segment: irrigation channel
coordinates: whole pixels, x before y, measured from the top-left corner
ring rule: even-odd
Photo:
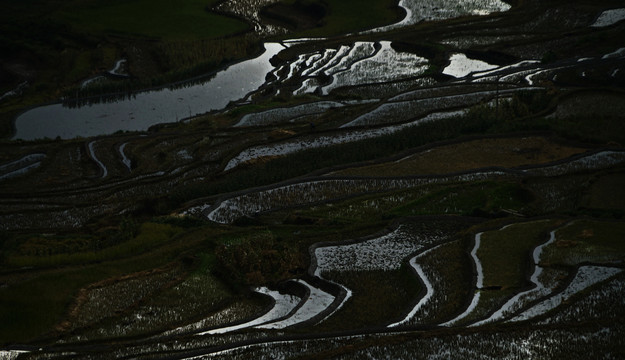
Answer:
[[[132,206],[122,202],[101,206],[96,199],[123,198],[130,187],[162,194],[172,188],[202,181],[212,175],[236,171],[248,164],[311,149],[381,137],[432,122],[466,115],[474,105],[498,107],[514,95],[548,90],[554,86],[569,86],[557,80],[572,71],[578,81],[589,68],[607,79],[617,77],[625,58],[625,48],[615,48],[594,57],[570,57],[547,63],[533,56],[518,56],[513,60],[491,61],[457,45],[445,53],[445,64],[436,71],[432,57],[402,50],[398,43],[383,38],[382,34],[425,21],[494,14],[486,23],[497,21],[510,6],[500,1],[466,1],[462,7],[451,1],[426,2],[401,0],[406,16],[401,22],[337,39],[299,39],[265,43],[263,54],[224,69],[201,81],[137,93],[122,99],[88,99],[42,106],[26,111],[17,118],[15,139],[95,137],[67,154],[72,161],[90,163],[91,182],[78,182],[74,189],[50,188],[36,196],[50,207],[49,219],[31,217],[28,209],[22,214],[0,214],[2,229],[79,227],[105,212],[124,214]],[[404,217],[382,232],[349,240],[314,244],[309,247],[310,264],[303,277],[289,280],[279,288],[259,287],[252,290],[268,306],[243,310],[233,303],[208,316],[147,335],[125,337],[123,328],[108,329],[108,340],[78,333],[65,336],[62,341],[36,347],[23,346],[0,350],[0,358],[13,359],[20,355],[40,360],[69,357],[154,359],[247,358],[264,354],[267,358],[297,357],[302,347],[311,353],[349,346],[354,342],[400,336],[443,357],[456,343],[470,359],[476,348],[488,348],[490,343],[475,336],[510,336],[508,354],[533,354],[527,343],[545,347],[570,336],[575,344],[599,334],[611,342],[610,328],[570,331],[551,326],[585,312],[606,316],[602,309],[587,310],[605,300],[622,295],[625,285],[622,264],[607,255],[599,259],[577,254],[564,266],[552,266],[565,231],[577,222],[561,223],[559,219],[519,220],[471,233],[469,242],[454,236],[480,222],[468,216]],[[364,195],[384,194],[384,202],[403,204],[410,195],[397,192],[451,185],[572,176],[624,165],[625,153],[622,149],[601,148],[533,165],[483,168],[428,175],[392,176],[349,176],[329,172],[205,199],[196,199],[175,215],[193,216],[225,226],[286,209],[323,206]],[[243,132],[285,124],[313,125],[330,112],[346,113],[330,128],[268,142],[243,142],[232,147],[188,150],[171,138],[158,139],[155,146],[135,146],[144,134],[130,134],[110,141],[105,135],[121,131],[144,131],[157,124],[189,120],[209,112],[226,113],[254,102],[256,98],[286,95],[313,100],[244,113],[227,130]],[[395,306],[390,317],[354,331],[345,321],[366,296],[357,286],[366,277],[401,282],[407,275],[419,285],[410,302]],[[548,237],[531,240],[517,262],[522,283],[498,293],[486,284],[493,275],[492,252],[500,250],[491,239],[514,232],[523,234],[539,227]],[[0,181],[23,175],[42,167],[49,155],[35,152],[0,165]],[[161,147],[160,154],[175,148],[175,161],[166,169],[151,168],[136,160],[138,152]],[[620,21],[623,11],[599,12],[582,29],[609,27]],[[140,323],[157,310],[142,311],[140,303],[125,317],[127,324]],[[452,255],[467,262],[460,270],[444,265]],[[271,61],[283,50],[296,54],[281,62]],[[523,324],[530,324],[543,338],[524,333]],[[469,286],[454,288],[458,279],[472,279]],[[440,38],[442,44],[460,43],[462,38]],[[514,335],[498,329],[520,325]],[[65,198],[80,199],[82,206],[76,207]],[[435,330],[438,337],[421,337],[428,330]],[[207,137],[192,143],[217,142]],[[482,326],[490,329],[487,334],[476,333]],[[551,107],[551,116],[563,109]],[[383,354],[385,345],[375,346]],[[117,75],[121,60],[112,72]],[[148,155],[158,159],[159,151]]]

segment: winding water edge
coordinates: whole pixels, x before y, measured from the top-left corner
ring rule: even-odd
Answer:
[[[270,59],[285,47],[278,43],[264,43],[265,51],[258,57],[235,64],[218,73],[211,79],[205,82],[175,89],[166,88],[138,93],[129,98],[109,103],[100,103],[77,107],[70,107],[59,103],[39,107],[26,111],[16,118],[15,123],[16,133],[13,139],[31,140],[45,138],[57,138],[68,139],[78,137],[86,137],[109,134],[119,131],[143,131],[156,124],[173,122],[223,108],[231,101],[237,101],[263,84],[267,73],[273,69]]]

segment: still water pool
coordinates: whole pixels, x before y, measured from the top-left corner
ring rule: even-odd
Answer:
[[[70,107],[60,103],[34,108],[23,113],[15,120],[16,132],[14,139],[32,140],[42,138],[54,138],[59,137],[65,139],[109,134],[119,131],[143,131],[156,124],[171,122],[223,108],[231,101],[239,100],[252,91],[260,87],[265,81],[265,75],[274,69],[269,60],[285,47],[277,43],[266,43],[264,52],[258,57],[232,65],[205,82],[177,88],[165,88],[137,93],[126,99],[110,102],[104,102],[78,107]]]

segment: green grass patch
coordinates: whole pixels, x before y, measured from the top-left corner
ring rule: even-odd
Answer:
[[[145,303],[120,317],[114,317],[106,320],[95,328],[88,329],[85,335],[90,339],[106,337],[137,336],[160,332],[183,325],[192,323],[218,310],[225,304],[233,300],[233,294],[224,283],[211,273],[214,258],[213,254],[199,254],[200,261],[198,267],[184,280],[178,284],[151,295]],[[128,325],[120,328],[120,322]]]
[[[473,294],[472,264],[469,256],[466,251],[463,241],[457,240],[442,245],[427,255],[419,259],[419,263],[426,272],[430,274],[431,279],[434,289],[433,297],[427,305],[427,313],[416,313],[420,320],[415,323],[424,324],[438,324],[451,319],[464,310],[467,305],[467,301]]]
[[[55,17],[59,21],[70,24],[78,29],[98,34],[103,33],[170,39],[196,39],[220,37],[246,30],[249,25],[239,20],[207,11],[218,1],[194,0],[186,0],[173,2],[166,0],[139,0],[123,1],[91,0],[74,7],[60,11]]]
[[[625,215],[625,172],[622,171],[618,173],[609,174],[599,177],[589,188],[582,202],[584,206],[594,209],[605,209],[614,211],[622,216]]]
[[[352,290],[353,296],[348,300],[340,311],[319,326],[320,328],[332,330],[355,329],[376,326],[383,326],[395,319],[401,318],[406,309],[410,308],[420,289],[418,281],[406,265],[398,270],[392,271],[374,271],[332,272],[323,276]]]
[[[223,279],[228,279],[236,286],[257,286],[269,283],[274,283],[292,278],[297,269],[303,269],[305,260],[302,254],[298,251],[297,244],[285,242],[269,230],[251,231],[243,236],[226,240],[216,247],[215,252],[217,266],[215,270]]]
[[[480,297],[477,305],[473,311],[455,325],[467,325],[487,317],[502,306],[506,300],[516,294],[516,289],[506,289],[504,290],[480,290]]]
[[[305,217],[322,218],[334,223],[356,223],[362,221],[368,221],[385,219],[389,218],[389,211],[406,203],[413,201],[422,197],[430,191],[430,187],[422,187],[422,188],[389,192],[380,194],[370,194],[335,203],[314,206],[308,209],[302,210],[297,214]]]
[[[75,252],[48,254],[42,253],[41,256],[32,255],[22,256],[7,256],[4,260],[4,265],[10,267],[45,267],[84,264],[117,259],[131,256],[148,251],[166,243],[182,231],[178,228],[167,224],[143,223],[140,228],[137,236],[123,243],[97,251]],[[76,243],[75,239],[71,238],[72,243]]]
[[[66,317],[68,310],[79,290],[95,282],[157,268],[170,263],[184,255],[204,254],[211,244],[209,240],[223,235],[222,231],[211,228],[203,228],[186,233],[174,242],[166,242],[165,245],[143,254],[131,251],[120,255],[121,259],[115,258],[110,261],[60,269],[51,269],[40,272],[26,273],[26,278],[22,280],[19,276],[7,286],[0,288],[0,324],[0,343],[19,342],[26,342],[49,332]],[[141,237],[159,236],[159,229],[166,231],[167,227],[147,226],[153,231],[145,231]],[[198,271],[202,271],[204,266],[212,266],[210,257],[198,265]],[[151,250],[153,243],[148,246]],[[14,278],[11,274],[6,276]]]
[[[298,33],[295,37],[307,36],[316,37],[325,37],[336,36],[374,28],[393,23],[400,20],[402,15],[396,1],[394,0],[369,0],[365,1],[359,0],[320,0],[316,1],[326,8],[326,15],[321,21],[319,27],[311,29]],[[284,2],[288,4],[295,2],[292,0],[288,0]]]
[[[620,117],[595,116],[597,117],[577,117],[565,119],[548,119],[553,122],[551,128],[563,135],[569,138],[595,143],[603,143],[614,142],[620,144],[625,144],[625,124]]]
[[[430,193],[418,199],[408,203],[393,210],[392,213],[398,216],[425,215],[430,214],[451,214],[481,216],[497,215],[503,210],[513,209],[517,211],[522,210],[525,205],[531,201],[532,195],[517,183],[482,182],[462,185],[435,186]]]
[[[237,107],[227,112],[227,115],[232,118],[238,118],[244,115],[268,110],[279,107],[283,107],[294,106],[311,101],[317,101],[320,99],[315,96],[306,94],[306,95],[291,97],[287,98],[278,96],[271,98],[271,100],[266,102],[251,104],[245,104]]]
[[[71,299],[83,285],[98,280],[103,276],[116,274],[113,268],[102,269],[93,267],[82,269],[78,271],[64,271],[46,274],[16,285],[5,288],[0,290],[0,321],[3,325],[0,329],[0,340],[5,341],[26,341],[51,330],[53,326],[61,321],[63,315],[71,304]]]
[[[476,254],[482,264],[484,275],[484,287],[500,287],[504,289],[524,287],[527,273],[530,268],[531,254],[534,248],[548,240],[548,230],[554,226],[556,222],[549,220],[543,220],[530,222],[514,224],[502,230],[489,231],[482,234],[480,246]]]
[[[165,258],[160,256],[128,259],[109,263],[86,266],[63,270],[51,271],[34,275],[28,280],[0,289],[0,321],[3,325],[0,329],[0,343],[19,342],[26,342],[48,333],[63,320],[78,291],[89,284],[108,278],[115,277],[160,266]]]
[[[576,265],[584,262],[601,263],[623,263],[625,260],[625,222],[616,222],[585,219],[576,221],[569,225],[561,228],[556,232],[556,241],[544,249],[546,250],[541,258],[541,263],[548,264]]]
[[[393,161],[361,167],[348,168],[337,173],[344,175],[369,176],[400,176],[450,173],[494,166],[512,168],[524,165],[531,165],[545,163],[569,157],[583,152],[587,149],[557,144],[544,137],[516,137],[514,138],[489,138],[474,140],[437,147],[424,152],[417,153],[400,161]]]

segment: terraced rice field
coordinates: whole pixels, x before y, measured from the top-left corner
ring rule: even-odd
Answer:
[[[479,1],[401,1],[389,11],[403,15],[396,23],[366,28],[346,23],[355,32],[334,36],[341,7],[332,1],[319,5],[325,12],[313,25],[287,22],[305,2],[232,0],[221,2],[211,9],[247,21],[250,31],[235,38],[258,43],[258,53],[212,74],[166,88],[146,90],[121,99],[79,100],[33,108],[16,117],[15,139],[0,142],[0,334],[0,359],[112,358],[154,359],[253,358],[425,358],[620,358],[623,348],[625,231],[623,199],[625,160],[623,121],[623,9],[613,1],[566,3]],[[105,74],[133,82],[143,48],[116,58]],[[15,101],[18,91],[0,98],[0,107]],[[95,73],[77,83],[91,88]],[[332,37],[298,37],[325,33]]]

